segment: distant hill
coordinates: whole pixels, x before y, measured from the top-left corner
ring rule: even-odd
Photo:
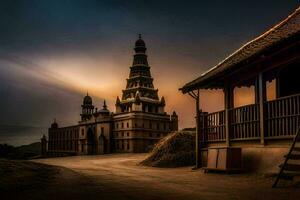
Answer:
[[[5,144],[0,144],[0,158],[15,159],[28,159],[36,157],[40,155],[41,149],[41,144],[40,142],[36,142],[28,145],[24,145],[17,147]]]

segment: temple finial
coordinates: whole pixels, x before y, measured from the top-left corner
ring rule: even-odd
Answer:
[[[141,39],[141,37],[142,39],[141,34],[137,34],[139,35],[139,39]]]
[[[103,107],[105,109],[107,109],[106,100],[104,100]]]

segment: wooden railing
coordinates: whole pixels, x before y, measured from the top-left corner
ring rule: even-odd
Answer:
[[[281,98],[271,101],[265,102],[265,113],[264,117],[265,129],[264,139],[291,138],[296,132],[300,124],[300,94]],[[259,104],[253,104],[236,108],[230,109],[228,114],[229,118],[229,137],[230,141],[255,140],[261,139],[260,130],[260,115]],[[200,113],[200,126],[201,140],[204,142],[222,142],[226,141],[226,129],[225,124],[226,120],[225,115],[225,111],[219,111],[221,112],[207,113]]]
[[[249,105],[231,109],[229,110],[230,138],[230,139],[234,140],[247,139],[257,139],[260,137],[259,132],[259,105],[257,104],[252,104],[254,105]]]
[[[225,112],[223,111],[219,111],[221,112],[217,112],[206,114],[202,114],[202,119],[200,124],[202,125],[202,131],[203,135],[202,136],[203,140],[208,141],[206,142],[219,141],[225,141],[226,137],[225,134]]]
[[[281,98],[272,101],[266,102],[266,124],[267,128],[265,136],[267,138],[276,138],[289,137],[295,134],[299,126],[300,118],[300,94]]]

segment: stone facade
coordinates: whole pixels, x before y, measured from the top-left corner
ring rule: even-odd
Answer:
[[[164,109],[166,103],[164,97],[159,98],[158,93],[158,89],[154,89],[153,81],[147,59],[145,42],[139,37],[134,48],[135,52],[126,87],[122,92],[122,98],[117,97],[116,102],[116,112],[112,113],[107,108],[105,100],[101,111],[94,107],[92,99],[88,94],[84,97],[82,107],[81,120],[76,126],[65,127],[59,128],[58,124],[54,122],[49,129],[48,134],[48,155],[57,155],[72,154],[76,155],[85,154],[100,154],[116,152],[146,152],[151,149],[156,142],[171,132],[178,130],[178,117],[174,110],[172,115],[167,114]]]

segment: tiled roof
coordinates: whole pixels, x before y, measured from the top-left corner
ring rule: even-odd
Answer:
[[[188,83],[181,88],[182,92],[185,93],[198,87],[201,87],[201,83],[208,80],[210,78],[212,78],[222,72],[229,69],[239,63],[249,58],[278,43],[283,40],[288,38],[294,35],[300,31],[300,7],[285,19],[275,26],[266,32],[254,39],[250,41],[234,52],[222,61],[216,65],[196,79]]]

